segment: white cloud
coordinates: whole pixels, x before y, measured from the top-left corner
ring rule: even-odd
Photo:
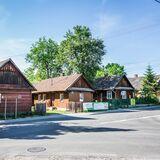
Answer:
[[[105,13],[101,13],[103,14],[99,14],[97,17],[97,20],[94,26],[95,26],[96,31],[100,34],[100,36],[104,37],[115,29],[120,22],[120,17],[118,16],[108,15]]]

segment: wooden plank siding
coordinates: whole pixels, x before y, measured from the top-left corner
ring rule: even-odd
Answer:
[[[94,94],[94,100],[99,101],[105,101],[103,102],[110,100],[108,99],[107,98],[107,92],[112,92],[112,98],[110,99],[121,99],[125,97],[122,97],[122,91],[126,91],[126,99],[131,98],[135,97],[134,96],[134,88],[131,84],[128,79],[124,74],[122,77],[109,77],[107,78],[105,77],[100,80],[101,84],[100,82],[99,88],[96,88],[96,90]]]
[[[80,98],[80,93],[83,93],[81,92],[72,92],[74,93],[70,92],[69,95],[69,100],[75,102],[79,102]],[[93,94],[89,92],[83,92],[84,96],[84,102],[89,102],[93,101]]]
[[[68,108],[69,104],[72,102],[80,102],[80,93],[83,93],[84,97],[84,102],[88,102],[93,101],[93,91],[91,86],[82,75],[78,74],[77,75],[73,75],[67,76],[57,77],[53,78],[53,81],[56,82],[53,86],[53,83],[50,87],[50,90],[53,89],[53,91],[46,91],[41,92],[41,91],[38,93],[38,89],[37,88],[37,92],[33,92],[33,97],[34,105],[36,105],[36,103],[46,103],[47,105],[47,107],[64,108]],[[41,84],[45,86],[46,85],[50,85],[46,82],[50,81],[48,80],[47,79],[45,84],[43,80],[42,84],[41,81],[38,86],[40,87],[40,90],[43,87],[39,85]],[[71,80],[70,85],[67,86],[64,84],[67,83],[68,85],[68,80]],[[60,99],[60,95],[63,94],[63,100]],[[41,99],[39,100],[38,101],[38,96],[41,95]],[[59,85],[59,81],[57,81],[57,79],[60,79],[61,83]],[[59,90],[60,87],[61,89],[63,91],[56,91],[56,89]],[[45,99],[43,99],[43,95],[44,95],[46,94]],[[75,77],[73,76],[77,77],[74,79],[70,77]],[[60,86],[65,86],[64,88],[63,88]]]
[[[4,65],[0,67],[0,93],[2,96],[2,97],[0,105],[0,113],[4,113],[5,101],[6,97],[7,99],[7,113],[12,113],[15,111],[16,99],[17,97],[18,99],[18,107],[17,111],[20,112],[27,112],[31,111],[32,101],[32,95],[31,91],[35,89],[34,88],[28,81],[20,71],[11,59],[9,59]]]
[[[16,98],[19,97],[21,98],[18,98],[18,111],[21,112],[27,112],[31,111],[32,101],[31,102],[32,96],[30,91],[23,90],[25,91],[20,90],[22,91],[12,90],[7,90],[0,93],[5,97],[7,97],[7,113],[12,113],[16,110],[15,109]],[[0,113],[4,113],[5,99],[2,99],[0,105]]]

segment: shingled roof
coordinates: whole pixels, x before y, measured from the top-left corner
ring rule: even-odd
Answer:
[[[142,76],[138,76],[137,73],[134,77],[130,78],[128,78],[131,83],[136,90],[138,91],[142,89],[142,82],[144,77]],[[160,83],[160,75],[156,75],[156,77],[158,81],[159,85]]]
[[[139,89],[140,91],[142,87],[142,83],[143,77],[137,77],[139,76],[135,77],[129,78],[129,80],[135,89],[139,91]]]
[[[118,84],[123,77],[127,77],[124,75],[120,76],[108,76],[96,79],[94,85],[94,89],[97,90],[101,90],[114,89]]]
[[[73,74],[69,76],[64,76],[56,77],[40,81],[40,82],[34,85],[37,90],[38,91],[32,92],[35,93],[48,92],[61,91],[65,91],[75,83],[82,75],[83,74]]]

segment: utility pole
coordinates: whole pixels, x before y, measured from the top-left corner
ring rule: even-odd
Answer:
[[[18,101],[18,97],[16,97],[15,108],[15,120],[17,117],[17,109]]]
[[[5,95],[5,104],[4,117],[6,121],[7,116],[6,118],[7,110],[7,97]]]

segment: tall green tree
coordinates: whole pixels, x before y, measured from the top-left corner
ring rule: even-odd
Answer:
[[[88,80],[92,81],[95,77],[96,73],[99,68],[100,63],[101,65],[102,58],[105,53],[104,47],[105,47],[102,40],[97,38],[93,38],[93,37],[89,28],[85,26],[76,26],[74,27],[73,28],[73,33],[72,31],[68,31],[65,36],[65,39],[61,42],[59,51],[59,59],[63,65],[63,72],[67,75],[71,74],[72,73],[82,73]]]
[[[57,60],[58,52],[58,45],[56,42],[49,38],[50,39],[46,39],[44,36],[43,38],[39,38],[39,40],[33,44],[29,52],[26,57],[26,61],[30,63],[31,65],[25,72],[28,77],[29,77],[32,82],[34,76],[36,80],[39,80],[48,78],[56,76],[60,74],[61,67]],[[38,74],[37,78],[34,74],[36,73]]]
[[[100,68],[97,72],[96,77],[98,78],[99,77],[110,76],[117,75],[121,75],[126,74],[125,69],[123,65],[120,65],[116,63],[109,63],[105,66],[100,67]]]
[[[27,68],[24,72],[25,75],[30,82],[35,83],[39,82],[40,80],[45,79],[45,73],[43,76],[42,72],[39,71],[41,70],[35,70],[34,67],[31,66]]]
[[[155,73],[154,72],[151,66],[149,65],[148,65],[145,73],[144,76],[142,83],[142,93],[145,97],[150,98],[154,98],[156,96],[156,92],[157,92],[159,88],[158,85],[158,80]]]

